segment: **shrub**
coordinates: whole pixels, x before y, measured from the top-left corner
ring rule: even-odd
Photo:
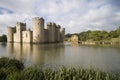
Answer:
[[[22,71],[21,76],[21,80],[43,80],[44,76],[42,71],[37,69],[38,68],[33,68],[29,67],[31,68],[27,68]]]
[[[24,67],[23,63],[15,59],[11,59],[4,57],[2,58],[0,58],[0,78],[1,80],[5,80],[8,76],[16,73],[17,72],[19,72],[23,70],[24,68]]]

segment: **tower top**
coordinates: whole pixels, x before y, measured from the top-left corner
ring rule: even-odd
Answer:
[[[8,28],[14,28],[12,26],[8,26]]]
[[[44,20],[43,17],[35,17],[31,20]]]
[[[56,27],[60,29],[62,27],[60,25],[56,25],[58,26]]]
[[[48,22],[47,25],[48,26],[52,26],[52,22]]]
[[[26,23],[18,22],[17,21],[17,25],[27,26],[26,25]]]
[[[60,31],[65,31],[65,28],[61,28]]]
[[[56,23],[52,23],[52,26],[56,26]]]

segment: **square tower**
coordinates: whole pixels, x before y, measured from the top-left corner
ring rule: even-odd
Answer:
[[[20,42],[21,44],[22,40],[22,31],[26,30],[26,24],[25,23],[17,22],[16,27],[16,33],[14,35],[14,42]]]

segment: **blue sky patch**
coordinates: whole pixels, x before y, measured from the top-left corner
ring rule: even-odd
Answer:
[[[13,11],[2,7],[0,7],[0,14],[9,13],[11,14],[14,13]]]

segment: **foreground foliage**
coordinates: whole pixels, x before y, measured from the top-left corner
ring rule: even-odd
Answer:
[[[24,68],[24,67],[23,63],[17,60],[13,59],[11,59],[3,57],[4,58],[0,58],[0,80],[5,80],[8,76],[10,74],[14,74],[15,72],[19,72],[23,70]]]
[[[34,67],[24,68],[23,64],[19,61],[14,59],[2,58],[0,58],[0,80],[120,80],[120,75],[117,74],[117,75],[109,73],[104,72],[99,70],[97,71],[96,71],[92,69],[88,69],[78,68],[80,69],[70,68],[60,67],[59,69],[55,71],[50,69],[38,69]]]

